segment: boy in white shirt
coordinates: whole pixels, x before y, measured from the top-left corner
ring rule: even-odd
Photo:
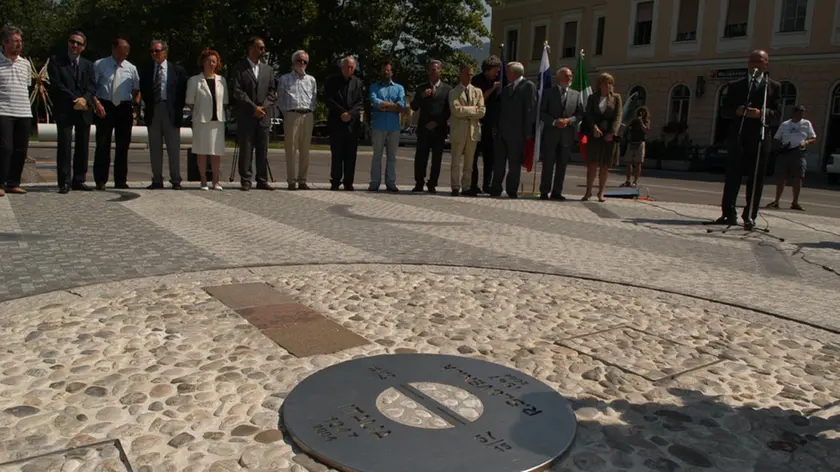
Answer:
[[[786,182],[789,177],[793,180],[793,199],[790,209],[804,211],[799,202],[799,197],[807,165],[806,152],[807,146],[816,141],[816,135],[810,120],[804,119],[805,107],[798,104],[793,111],[792,118],[782,123],[774,138],[782,143],[782,147],[778,153],[776,169],[778,179],[775,200],[766,206],[769,208],[779,208],[779,201],[783,193]]]

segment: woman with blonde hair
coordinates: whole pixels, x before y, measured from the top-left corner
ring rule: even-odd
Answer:
[[[588,97],[583,125],[588,140],[587,149],[587,161],[586,192],[582,200],[587,202],[591,197],[596,171],[599,177],[598,201],[602,202],[606,201],[604,194],[608,176],[609,168],[618,164],[620,147],[618,141],[620,128],[622,120],[622,101],[620,95],[614,92],[615,81],[612,75],[603,72],[597,80],[597,90]]]
[[[202,72],[188,79],[186,98],[186,105],[192,109],[193,142],[192,152],[197,154],[197,163],[201,178],[201,190],[209,190],[206,179],[207,156],[210,157],[213,190],[222,190],[220,179],[220,160],[225,151],[224,135],[225,131],[225,106],[229,104],[228,90],[225,79],[218,74],[222,68],[221,56],[215,50],[203,50],[198,62]]]

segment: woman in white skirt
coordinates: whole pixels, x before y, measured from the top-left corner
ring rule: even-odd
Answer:
[[[209,190],[206,180],[207,156],[211,158],[212,184],[214,190],[222,190],[219,180],[220,176],[220,161],[225,149],[225,107],[229,102],[228,90],[225,79],[217,73],[223,68],[220,56],[215,50],[205,50],[200,54],[199,65],[202,69],[202,73],[191,77],[187,85],[186,105],[192,109],[192,119],[193,139],[192,150],[197,156],[197,162],[201,177],[201,190]]]

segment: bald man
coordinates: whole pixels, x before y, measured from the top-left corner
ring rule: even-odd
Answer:
[[[726,177],[722,202],[722,216],[714,223],[730,225],[737,225],[736,203],[743,175],[747,175],[746,196],[746,205],[742,214],[745,230],[754,229],[762,194],[764,177],[771,147],[772,134],[769,128],[779,126],[782,111],[781,86],[779,82],[770,79],[767,73],[769,62],[769,56],[766,51],[757,50],[750,53],[748,64],[748,75],[730,85],[722,100],[722,114],[731,120],[728,136],[728,157]],[[766,119],[764,125],[764,136],[761,140],[761,118],[766,89]]]

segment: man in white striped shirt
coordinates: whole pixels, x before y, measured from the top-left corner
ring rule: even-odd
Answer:
[[[284,117],[284,145],[286,161],[288,187],[291,191],[297,189],[308,190],[307,179],[310,145],[314,123],[314,113],[317,101],[317,86],[316,79],[312,76],[305,73],[310,58],[304,50],[298,50],[292,56],[292,63],[293,71],[280,77],[278,91],[280,107]],[[297,150],[299,154],[299,167],[296,174],[295,156]]]
[[[26,194],[25,190],[20,187],[21,176],[24,168],[33,116],[29,99],[29,89],[32,79],[30,61],[20,56],[23,44],[22,33],[20,29],[13,26],[5,26],[0,32],[0,43],[2,50],[0,57],[0,90],[0,198],[7,193],[18,194]]]

